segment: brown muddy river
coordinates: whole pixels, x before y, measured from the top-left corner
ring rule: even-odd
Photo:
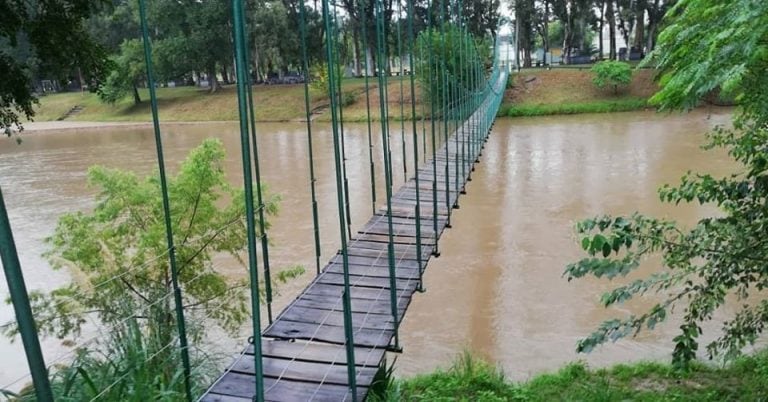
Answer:
[[[404,353],[397,358],[397,374],[407,376],[445,366],[465,348],[500,365],[511,378],[522,380],[542,371],[555,370],[568,361],[583,359],[595,366],[637,360],[666,359],[671,352],[671,335],[677,329],[674,320],[649,333],[602,348],[586,356],[574,353],[576,341],[605,319],[654,305],[652,295],[608,311],[598,304],[600,294],[610,288],[611,283],[589,279],[568,283],[562,276],[565,265],[583,256],[571,230],[575,221],[595,214],[645,212],[689,223],[716,210],[692,206],[674,207],[659,203],[656,190],[663,183],[674,183],[689,169],[722,174],[734,167],[723,152],[701,151],[705,131],[718,124],[727,124],[730,116],[728,109],[700,110],[687,115],[660,115],[649,112],[498,120],[452,225],[441,240],[442,257],[431,260],[425,277],[427,293],[416,295],[400,331]],[[21,145],[7,139],[0,140],[0,179],[29,289],[51,289],[71,280],[67,271],[53,271],[40,255],[45,249],[43,239],[52,232],[59,214],[91,208],[93,190],[86,186],[86,168],[95,164],[131,169],[145,175],[156,167],[153,135],[149,127],[109,127],[27,132]],[[282,288],[274,307],[278,312],[311,278],[314,266],[306,137],[303,124],[260,124],[259,135],[263,179],[283,198],[280,215],[272,221],[270,258],[274,267],[302,264],[308,269],[303,277]],[[227,168],[231,182],[241,184],[238,127],[233,123],[171,124],[163,127],[167,165],[173,171],[189,150],[208,137],[221,138],[228,151]],[[329,129],[317,125],[315,138],[323,262],[339,247],[332,148]],[[371,212],[366,125],[347,125],[346,144],[350,185],[353,229],[366,221]],[[21,343],[0,339],[0,388],[27,373]],[[393,130],[392,138],[396,187],[403,181],[399,131]],[[57,340],[42,342],[48,363],[67,353]],[[380,137],[375,131],[375,157],[380,179],[376,189],[383,189]],[[244,277],[244,269],[227,260],[217,264],[231,276]],[[11,306],[1,305],[0,323],[13,319]],[[232,354],[241,349],[231,340],[216,346]],[[657,261],[650,260],[640,269],[643,274],[658,269]],[[4,277],[0,286],[0,299],[8,296]],[[408,170],[412,167],[409,149]]]

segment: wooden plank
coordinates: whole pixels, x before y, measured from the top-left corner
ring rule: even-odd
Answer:
[[[390,289],[390,282],[388,277],[354,275],[350,274],[349,279],[350,286],[359,287],[365,287],[375,289]],[[339,273],[333,273],[330,272],[321,274],[316,283],[336,285],[342,286],[344,283],[344,275]],[[418,281],[409,278],[407,279],[398,279],[395,275],[396,281],[396,289],[402,290],[409,289],[415,289]]]
[[[353,240],[359,240],[377,242],[388,244],[390,240],[388,234],[369,234],[359,233],[354,236]],[[396,244],[409,245],[415,250],[416,241],[415,237],[399,236],[393,236],[392,242]],[[435,238],[424,237],[421,239],[422,243],[422,249],[426,246],[433,246],[435,243]]]
[[[347,386],[328,384],[317,384],[283,379],[279,381],[271,378],[264,378],[265,399],[269,401],[279,401],[288,402],[299,401],[304,402],[309,400],[316,401],[329,401],[337,402],[352,399]],[[252,398],[255,391],[255,377],[247,374],[228,372],[210,389],[208,394],[200,400],[205,401],[224,401],[216,398],[221,395],[242,398]],[[358,399],[362,400],[367,391],[366,387],[358,387]]]
[[[346,364],[346,349],[344,345],[340,345],[325,343],[317,343],[301,341],[289,341],[264,338],[262,344],[262,355],[264,356],[292,360],[305,361]],[[364,347],[355,347],[355,364],[359,366],[370,367],[378,367],[380,362],[383,358],[385,353],[385,349]],[[253,345],[249,345],[246,349],[246,354],[253,355]]]
[[[206,393],[199,401],[214,402],[253,402],[253,398],[239,397],[228,395],[224,395],[212,393]]]
[[[265,336],[287,339],[301,339],[340,344],[345,344],[345,332],[344,327],[287,321],[275,321],[264,333]],[[355,328],[354,335],[354,346],[363,346],[387,348],[394,333],[391,329],[381,329]]]
[[[278,316],[278,320],[282,320],[322,325],[337,326],[344,327],[344,316],[341,310],[335,311],[313,308],[292,304],[287,308]],[[362,313],[356,313],[352,312],[352,322],[354,328],[364,328],[377,330],[386,329],[392,329],[394,320],[390,311],[386,314]]]
[[[351,297],[357,299],[380,300],[388,300],[388,291],[384,289],[378,289],[362,287],[351,287],[350,289]],[[305,290],[304,294],[312,294],[322,296],[341,297],[344,287],[342,286],[315,283]],[[399,291],[398,293],[403,293]]]
[[[416,228],[415,219],[411,222],[396,222],[396,219],[393,215],[392,222],[392,231],[394,235],[411,236],[415,236]],[[364,233],[385,231],[387,234],[389,231],[389,224],[386,217],[384,221],[371,223],[367,224],[357,232],[360,233]],[[430,218],[429,222],[423,219],[420,226],[422,234],[426,233],[431,235],[433,232],[432,221]]]
[[[347,365],[340,363],[311,362],[272,358],[267,357],[262,360],[263,373],[265,378],[284,379],[327,384],[348,385]],[[247,355],[237,360],[229,367],[231,372],[251,375],[255,375],[255,362],[251,355]],[[373,367],[356,367],[357,383],[361,386],[370,386],[378,369]],[[345,356],[346,352],[342,349],[339,354],[339,358]]]
[[[348,251],[349,255],[362,252],[361,250],[368,250],[373,253],[374,257],[380,254],[386,256],[388,252],[387,249],[388,242],[360,240],[351,241]],[[416,248],[412,245],[395,244],[395,255],[399,261],[402,258],[416,260],[417,256],[416,252]],[[422,247],[422,259],[427,258],[432,252],[434,246],[425,244]]]
[[[388,267],[388,253],[374,250],[360,249],[355,249],[361,254],[372,250],[375,257],[371,257],[359,255],[348,255],[347,259],[350,266],[353,270],[364,269],[374,267]],[[415,253],[411,256],[414,258],[404,258],[405,254],[398,255],[395,251],[395,261],[399,269],[414,270],[418,270],[418,262]],[[343,264],[343,259],[341,255],[336,255],[325,268],[332,272],[336,272],[330,267]],[[426,263],[426,259],[422,259],[422,263]],[[350,254],[353,249],[349,249]]]
[[[354,269],[349,269],[356,275],[374,277],[389,278],[389,270],[385,260],[385,263],[381,265],[364,267],[360,266],[354,266]],[[419,274],[419,269],[405,268],[399,265],[395,268],[395,277],[399,279],[405,279],[418,280]],[[343,274],[343,265],[339,264],[334,264],[326,267],[325,271],[330,273]]]
[[[340,297],[335,297],[316,295],[303,295],[292,303],[293,305],[313,308],[327,310],[343,311],[342,301]],[[389,303],[389,299],[384,300],[356,299],[351,299],[351,306],[352,312],[379,314],[391,314],[391,308]],[[410,302],[411,297],[403,297],[398,299],[398,310],[401,315]]]

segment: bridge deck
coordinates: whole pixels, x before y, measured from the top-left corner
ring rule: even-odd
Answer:
[[[286,307],[263,333],[262,345],[265,397],[269,401],[341,401],[353,399],[348,386],[342,301],[343,283],[342,255],[337,254],[295,300]],[[416,241],[415,197],[417,190],[421,199],[422,261],[424,269],[434,251],[435,243],[447,225],[448,209],[446,202],[446,160],[448,164],[449,205],[456,206],[461,191],[456,191],[455,182],[463,189],[477,156],[469,154],[469,133],[473,127],[473,119],[469,119],[437,151],[437,175],[433,177],[432,160],[428,160],[418,171],[420,181],[418,190],[412,177],[392,197],[392,204],[398,320],[401,321],[418,287],[419,277]],[[390,285],[388,263],[388,228],[387,209],[383,206],[348,243],[349,278],[354,335],[357,394],[359,400],[364,399],[394,335],[390,299]],[[202,397],[201,401],[251,401],[255,388],[253,348],[249,346]],[[432,178],[436,178],[438,206],[437,233],[434,232]],[[462,169],[461,159],[456,170],[457,140],[460,159],[462,141],[467,160],[473,162]],[[481,107],[476,113],[489,112]]]

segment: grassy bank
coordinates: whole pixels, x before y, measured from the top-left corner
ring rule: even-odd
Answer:
[[[606,369],[591,370],[581,363],[568,365],[556,373],[539,375],[524,383],[513,383],[507,380],[501,372],[488,364],[465,355],[456,361],[450,369],[403,380],[393,380],[378,399],[390,401],[452,400],[469,401],[674,401],[725,401],[729,400],[752,401],[764,400],[768,392],[768,355],[765,351],[753,356],[743,357],[723,369],[697,363],[690,371],[683,373],[675,371],[669,365],[657,363],[640,363],[628,365],[619,365]]]
[[[499,114],[505,116],[530,116],[555,114],[598,113],[634,110],[647,108],[647,99],[657,90],[651,70],[639,70],[634,73],[632,85],[618,95],[595,88],[591,81],[592,75],[588,70],[566,69],[530,69],[510,77],[512,82],[506,93]],[[145,122],[151,119],[147,89],[140,91],[141,103],[135,104],[130,96],[113,105],[102,103],[94,93],[63,93],[41,97],[35,121],[51,121],[59,119],[75,107],[79,107],[79,112],[66,118],[72,121],[121,122]],[[157,91],[162,121],[229,121],[237,119],[237,102],[235,86],[226,86],[214,93],[193,87],[161,88]],[[298,85],[253,86],[257,121],[266,122],[297,121],[305,119],[304,86]],[[369,105],[372,120],[379,120],[380,108],[377,79],[370,79],[367,100],[364,79],[345,79],[342,84],[344,121],[365,122]],[[410,119],[410,83],[408,78],[391,77],[387,89],[389,118],[399,120],[402,112],[406,119]],[[318,92],[310,91],[310,105],[317,121],[329,121],[328,98]],[[417,119],[429,108],[417,84],[416,102]],[[400,109],[401,89],[404,108]]]
[[[135,104],[131,97],[127,97],[113,105],[102,103],[96,94],[88,93],[61,93],[42,97],[36,111],[35,121],[53,121],[59,119],[76,106],[83,109],[65,119],[69,121],[122,122],[142,122],[152,120],[147,89],[140,89],[141,103]],[[235,86],[225,86],[214,93],[194,87],[158,88],[157,93],[162,121],[232,121],[238,119],[237,98]],[[258,85],[253,87],[253,92],[257,121],[268,122],[298,121],[305,119],[304,84],[296,85]],[[365,83],[363,79],[345,79],[342,85],[345,121],[364,121],[366,117]],[[327,112],[329,101],[327,97],[316,91],[310,91],[310,107],[316,114],[315,118],[319,121],[327,121],[331,118]],[[389,85],[390,118],[399,118],[399,107],[394,106],[400,99],[400,78],[390,78]],[[379,113],[378,90],[375,80],[369,82],[370,104],[373,119],[378,120]],[[404,101],[410,103],[410,97],[408,93],[409,83],[405,82]],[[404,111],[409,114],[410,107]]]
[[[565,114],[619,112],[650,108],[647,101],[659,88],[653,80],[655,70],[634,70],[631,84],[616,94],[609,90],[602,90],[595,87],[592,82],[592,73],[587,69],[554,69],[550,70],[540,69],[523,70],[521,73],[513,75],[503,103],[500,109],[499,115],[514,117]]]

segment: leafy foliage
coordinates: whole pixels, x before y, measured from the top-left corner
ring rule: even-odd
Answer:
[[[162,340],[145,333],[140,323],[134,318],[122,326],[109,333],[98,352],[91,349],[78,349],[72,363],[58,368],[52,375],[51,384],[53,392],[57,401],[87,401],[97,399],[139,402],[144,401],[177,401],[185,399],[184,374],[180,357],[175,340],[168,344],[163,344]],[[198,395],[204,390],[198,388],[210,382],[216,366],[210,359],[201,356],[194,358],[192,364],[195,368],[192,375],[193,394]],[[22,400],[34,400],[33,387],[29,386],[19,393],[18,398]]]
[[[711,320],[717,310],[727,303],[739,303],[735,316],[723,323],[721,336],[706,345],[709,356],[735,357],[747,345],[754,343],[763,332],[768,321],[768,301],[754,298],[768,286],[768,245],[765,230],[768,225],[768,211],[765,207],[768,194],[768,78],[765,74],[768,62],[768,3],[743,0],[728,2],[711,0],[682,0],[670,12],[670,25],[660,36],[659,48],[654,55],[663,73],[661,81],[664,88],[652,99],[665,109],[688,109],[715,88],[737,96],[742,108],[734,115],[734,129],[719,128],[709,135],[708,148],[723,147],[740,166],[736,173],[721,178],[689,171],[677,186],[664,186],[660,191],[661,200],[672,204],[691,203],[714,205],[720,209],[720,215],[702,218],[691,229],[684,229],[674,222],[636,214],[629,217],[601,217],[580,222],[576,228],[589,257],[568,266],[565,272],[569,279],[587,276],[614,278],[630,273],[646,256],[661,255],[664,268],[650,276],[619,287],[603,295],[601,302],[608,307],[649,292],[662,293],[662,301],[643,314],[605,322],[589,337],[578,342],[578,350],[588,351],[600,344],[652,328],[667,317],[673,309],[682,310],[682,322],[679,333],[674,339],[673,361],[677,367],[688,367],[698,348],[703,322]]]
[[[89,183],[98,190],[94,211],[67,214],[61,217],[53,235],[47,240],[51,248],[46,256],[55,269],[68,268],[77,278],[73,283],[48,293],[30,292],[31,302],[40,333],[61,338],[78,335],[87,318],[94,314],[106,328],[119,327],[132,318],[141,320],[148,333],[169,342],[175,329],[172,292],[159,180],[156,174],[140,179],[132,173],[96,166],[89,169]],[[249,315],[246,291],[248,284],[244,281],[232,281],[214,267],[214,256],[228,254],[240,261],[240,255],[246,249],[245,208],[242,190],[233,188],[226,179],[222,164],[225,157],[223,145],[219,140],[208,139],[195,149],[181,165],[177,175],[168,178],[169,194],[180,285],[183,289],[183,303],[190,322],[204,318],[234,332]],[[265,198],[266,216],[274,216],[278,210],[279,197],[268,194]],[[303,272],[300,267],[283,271],[276,281],[283,282]],[[16,327],[10,323],[3,326],[3,332],[9,336],[15,335]],[[191,333],[192,341],[199,339],[205,331]]]
[[[595,64],[591,69],[591,71],[594,75],[593,80],[594,85],[599,88],[612,87],[615,94],[618,94],[619,86],[629,85],[631,83],[632,73],[630,65],[624,62],[610,60],[606,60]]]
[[[311,89],[322,95],[326,97],[330,97],[329,78],[329,73],[328,69],[327,64],[321,63],[313,65],[310,69],[310,73],[311,79],[309,84]]]
[[[694,363],[689,371],[682,372],[667,364],[643,362],[600,369],[591,369],[581,362],[569,364],[554,373],[540,374],[522,383],[513,383],[498,369],[476,357],[466,354],[455,360],[451,368],[413,377],[391,381],[384,393],[372,387],[369,397],[372,401],[528,401],[664,401],[717,402],[731,400],[760,400],[768,391],[768,351],[761,351],[754,356],[742,357],[726,367],[720,368]]]
[[[485,51],[491,47],[485,40],[476,38],[472,35],[461,31],[455,26],[448,23],[439,28],[432,28],[422,31],[417,38],[415,68],[416,76],[430,99],[434,99],[439,108],[452,94],[458,94],[458,98],[478,89],[481,84],[471,77],[473,73],[485,74],[486,68],[492,60],[491,51]],[[444,75],[435,73],[435,71],[445,71]]]
[[[139,39],[125,40],[120,46],[120,53],[112,59],[115,67],[110,73],[99,94],[99,98],[103,101],[110,104],[114,104],[123,98],[131,91],[134,97],[134,103],[138,104],[141,100],[138,94],[137,88],[140,82],[144,80],[145,74],[145,66],[142,43]]]
[[[95,2],[90,0],[35,0],[31,2],[20,0],[0,0],[0,13],[3,17],[0,26],[0,96],[0,130],[9,136],[11,127],[21,123],[21,116],[30,120],[34,115],[33,105],[37,102],[33,90],[33,77],[44,76],[61,79],[79,68],[86,80],[94,90],[106,74],[108,66],[104,50],[94,42],[83,26],[83,19],[92,13]]]

